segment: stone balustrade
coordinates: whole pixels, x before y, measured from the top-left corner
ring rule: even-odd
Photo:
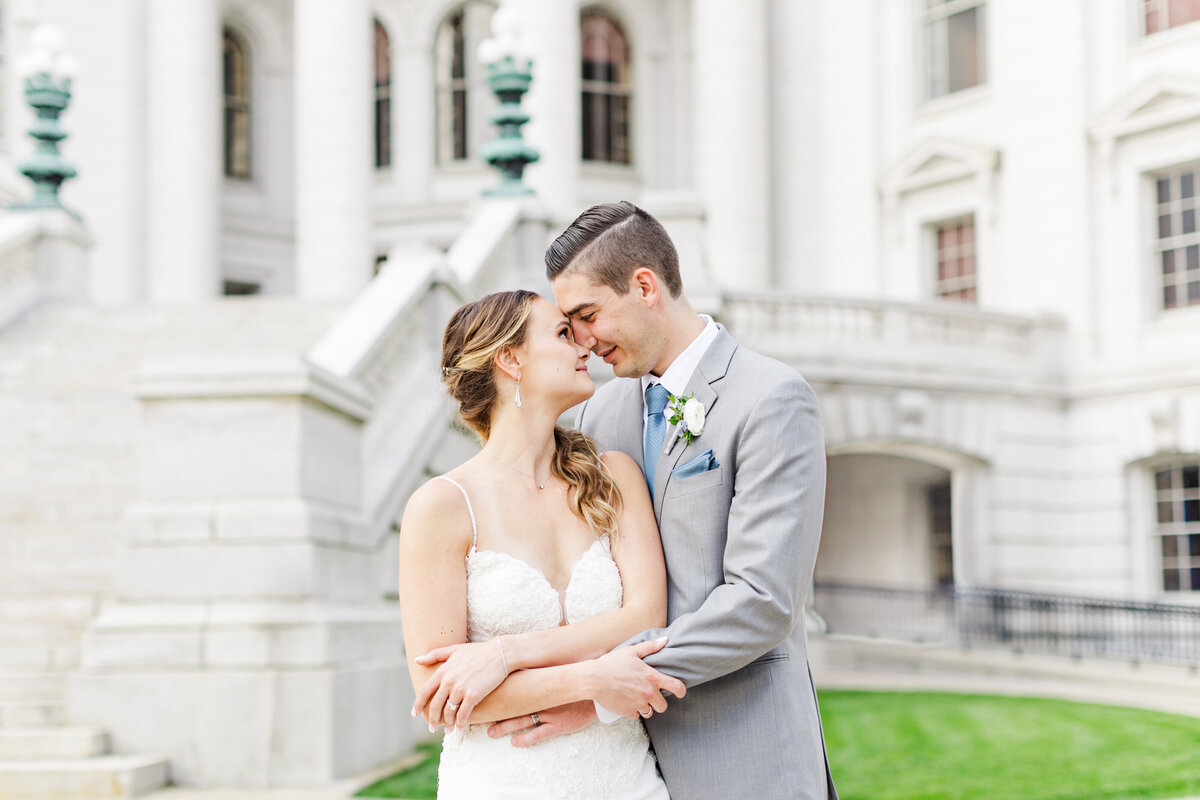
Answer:
[[[64,210],[39,210],[0,216],[0,329],[44,300],[56,298],[82,298],[88,294],[86,262],[90,239],[79,220]]]
[[[945,382],[964,381],[1017,382],[1022,385],[1055,386],[1061,384],[1066,323],[1055,317],[1025,317],[981,311],[973,307],[950,304],[924,304],[727,291],[722,296],[719,314],[736,336],[750,346],[795,365],[811,379],[868,378],[873,373],[886,373],[892,379],[898,370]]]

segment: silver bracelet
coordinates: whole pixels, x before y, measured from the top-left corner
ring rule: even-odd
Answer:
[[[495,640],[498,646],[502,660],[502,663],[506,676],[510,674],[502,642],[500,636],[496,636]]]

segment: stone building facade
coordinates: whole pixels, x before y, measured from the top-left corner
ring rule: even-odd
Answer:
[[[484,199],[497,177],[478,157],[494,106],[477,53],[497,4],[479,0],[5,0],[0,6],[0,197],[11,204],[28,192],[15,167],[29,152],[18,62],[36,25],[55,24],[79,64],[63,154],[81,173],[62,192],[83,226],[64,215],[0,215],[0,561],[1,726],[84,729],[72,755],[93,755],[98,729],[117,753],[162,752],[177,783],[256,786],[318,783],[364,771],[405,750],[413,738],[395,603],[395,524],[409,491],[474,447],[455,427],[432,368],[442,319],[464,298],[517,283],[543,288],[539,255],[550,237],[590,203],[630,198],[662,219],[678,243],[689,295],[745,343],[795,365],[820,395],[831,471],[818,580],[919,588],[990,587],[1195,603],[1200,591],[1200,6],[1185,0],[813,0],[510,1],[535,66],[526,137],[540,152],[524,201]],[[38,288],[37,258],[78,259],[81,278],[68,300]]]

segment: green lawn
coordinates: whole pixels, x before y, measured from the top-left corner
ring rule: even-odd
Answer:
[[[1136,710],[1050,700],[953,694],[827,691],[820,694],[831,766],[842,800],[1160,800],[1200,794],[1200,719]],[[437,743],[425,744],[430,757],[421,765],[362,791],[361,796],[422,799],[435,797]]]

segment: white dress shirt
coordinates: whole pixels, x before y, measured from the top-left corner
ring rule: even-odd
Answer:
[[[643,442],[645,438],[645,427],[648,413],[646,405],[646,389],[654,383],[661,383],[672,397],[680,397],[686,392],[686,388],[706,351],[719,334],[719,327],[708,315],[699,315],[705,322],[705,326],[692,342],[678,355],[660,377],[649,373],[642,377],[643,423]]]

